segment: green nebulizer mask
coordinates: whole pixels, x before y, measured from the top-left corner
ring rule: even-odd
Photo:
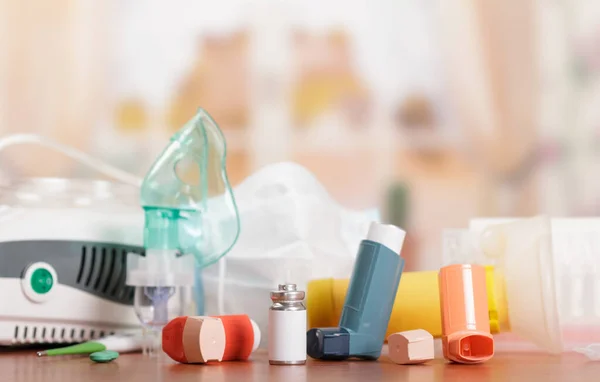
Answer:
[[[194,269],[200,269],[216,262],[230,250],[237,240],[240,228],[239,217],[233,193],[226,174],[226,149],[225,138],[215,122],[204,109],[199,109],[196,115],[171,137],[170,143],[157,159],[143,180],[140,201],[145,213],[144,239],[145,257],[133,256],[128,257],[127,284],[136,287],[134,302],[136,312],[147,332],[151,333],[151,338],[144,349],[146,353],[154,353],[160,345],[160,330],[170,319],[183,314],[184,305],[195,279]]]

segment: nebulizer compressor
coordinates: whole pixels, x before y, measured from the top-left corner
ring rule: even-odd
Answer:
[[[196,115],[174,135],[143,180],[104,163],[74,149],[37,135],[20,134],[0,139],[0,150],[10,146],[33,144],[53,149],[114,179],[134,190],[139,188],[144,219],[142,240],[141,214],[136,212],[121,216],[122,210],[114,206],[97,211],[73,211],[94,219],[80,222],[86,226],[79,230],[99,233],[77,237],[97,239],[97,246],[105,237],[112,245],[116,230],[121,231],[123,227],[137,228],[134,240],[123,238],[123,242],[144,244],[134,253],[123,252],[126,246],[120,246],[117,255],[118,265],[123,254],[123,278],[118,277],[123,288],[133,288],[133,302],[135,313],[149,338],[144,349],[149,354],[157,349],[160,330],[172,317],[185,314],[191,300],[192,284],[196,289],[196,314],[203,314],[203,301],[201,269],[216,262],[229,251],[237,240],[240,228],[238,211],[225,170],[226,145],[224,137],[215,122],[204,110],[199,109]],[[82,277],[82,282],[110,291],[107,275],[112,271],[111,256],[115,258],[114,250],[102,250],[101,256],[102,264],[107,257],[106,267],[99,267],[101,275],[96,278]],[[61,279],[78,278],[74,263],[72,271],[61,268]],[[108,182],[95,182],[94,189],[113,184]],[[107,193],[109,197],[119,198],[119,194]],[[94,253],[88,253],[87,270],[90,256],[94,257]],[[47,302],[41,309],[50,309]],[[64,181],[73,183],[78,181],[65,179]],[[84,197],[77,195],[77,203]],[[76,197],[70,194],[60,198]],[[195,181],[187,180],[190,174]],[[49,226],[46,231],[56,229]],[[40,213],[45,211],[40,205]],[[112,310],[105,313],[111,316]]]
[[[216,262],[230,250],[237,240],[240,228],[238,211],[225,169],[226,147],[225,140],[215,121],[204,110],[199,109],[198,113],[172,137],[169,144],[150,168],[141,185],[140,202],[145,214],[144,235],[145,257],[129,255],[128,264],[127,284],[135,287],[134,307],[148,337],[144,351],[150,354],[158,350],[161,329],[174,317],[184,315],[183,307],[186,296],[194,282],[194,261],[198,270]]]

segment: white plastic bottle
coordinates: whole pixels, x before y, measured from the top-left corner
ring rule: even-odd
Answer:
[[[277,291],[271,292],[271,299],[273,302],[269,312],[269,324],[268,347],[269,363],[272,365],[301,365],[306,363],[306,309],[304,302],[305,292],[297,290],[296,284],[284,284],[279,286]]]

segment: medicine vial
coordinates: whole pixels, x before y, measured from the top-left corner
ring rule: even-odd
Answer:
[[[306,363],[306,308],[304,304],[305,292],[297,290],[296,284],[284,284],[279,286],[277,291],[273,291],[270,295],[272,302],[269,313],[268,346],[269,363],[272,365],[301,365]]]

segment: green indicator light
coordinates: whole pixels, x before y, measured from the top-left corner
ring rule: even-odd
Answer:
[[[31,286],[34,291],[39,294],[44,294],[49,292],[52,288],[54,281],[52,275],[48,269],[40,268],[35,270],[32,274],[31,279]]]

